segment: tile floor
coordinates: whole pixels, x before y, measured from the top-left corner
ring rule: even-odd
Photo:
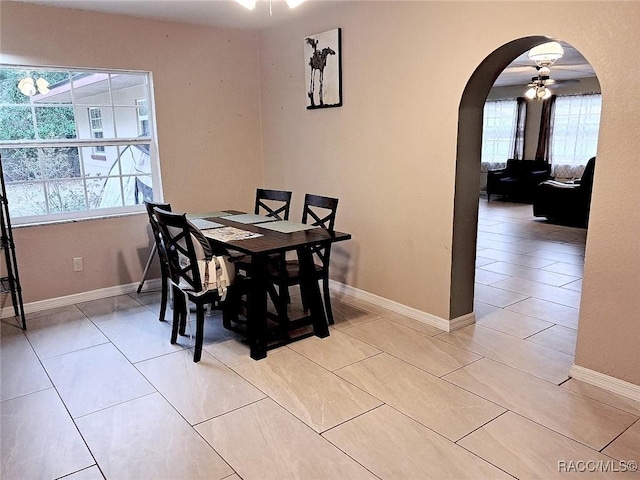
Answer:
[[[28,315],[28,331],[21,332],[10,319],[1,322],[1,479],[8,479],[261,479],[427,479],[566,478],[568,466],[595,465],[591,478],[640,478],[637,472],[602,473],[621,466],[616,461],[640,461],[640,404],[569,378],[576,338],[585,238],[585,230],[550,225],[530,217],[531,206],[481,200],[478,238],[476,308],[478,323],[449,334],[355,298],[335,297],[336,323],[327,339],[310,338],[273,351],[258,363],[249,358],[247,346],[234,334],[223,329],[217,316],[208,317],[203,361],[194,365],[189,337],[182,337],[177,346],[169,343],[170,325],[157,319],[159,294],[152,293],[107,298]]]

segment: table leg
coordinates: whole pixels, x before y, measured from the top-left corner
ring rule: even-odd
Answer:
[[[315,269],[312,252],[309,247],[302,247],[297,250],[300,267],[300,286],[304,291],[304,297],[307,302],[313,324],[314,334],[321,338],[329,336],[328,324],[317,280],[315,276]]]
[[[266,338],[267,330],[267,293],[268,271],[268,258],[263,255],[252,255],[252,268],[248,301],[247,324],[250,347],[250,355],[252,359],[257,360],[267,357],[267,342]]]

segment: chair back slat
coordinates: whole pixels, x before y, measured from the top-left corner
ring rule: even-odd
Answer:
[[[256,193],[255,210],[254,214],[260,214],[262,208],[268,217],[274,217],[280,220],[288,220],[291,200],[292,192],[286,191],[263,189],[257,189]]]
[[[302,223],[318,226],[329,231],[333,232],[334,228],[338,203],[338,199],[310,194],[306,194],[304,206],[303,210]],[[312,254],[324,268],[328,268],[330,260],[331,244],[327,245],[314,245],[310,247]]]
[[[148,215],[151,228],[162,269],[168,269],[168,261],[165,249],[161,237],[160,229],[158,223],[154,210],[156,208],[169,212],[173,211],[169,203],[163,203],[148,201],[144,201]],[[169,273],[167,270],[167,276]]]
[[[319,226],[327,230],[332,231],[334,230],[335,221],[337,208],[339,200],[337,198],[325,197],[306,193],[302,219],[302,223],[309,223],[309,216],[313,219],[310,223],[315,226]]]
[[[154,211],[158,224],[162,240],[167,256],[170,274],[172,282],[177,285],[185,283],[196,292],[203,291],[203,284],[198,263],[198,259],[207,261],[212,258],[212,252],[208,241],[201,231],[188,220],[185,214],[167,212],[156,207]]]

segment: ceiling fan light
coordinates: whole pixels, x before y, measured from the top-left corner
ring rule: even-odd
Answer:
[[[540,66],[548,66],[553,64],[557,60],[563,56],[564,50],[560,43],[556,42],[548,42],[537,46],[529,50],[528,57]]]
[[[536,97],[536,89],[535,87],[531,87],[524,93],[525,97],[531,100],[535,99]]]
[[[294,8],[296,7],[305,1],[306,0],[286,0],[286,2],[289,7],[290,8]]]
[[[257,0],[237,0],[235,1],[246,8],[251,10],[255,8]]]
[[[542,68],[541,66],[538,72],[538,73],[540,77],[549,77],[550,73],[550,70],[548,66],[543,66]]]
[[[551,92],[548,88],[544,88],[544,93],[542,97],[539,97],[543,100],[545,100],[551,97],[552,93]]]

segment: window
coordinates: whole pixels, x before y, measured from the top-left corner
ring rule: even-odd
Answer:
[[[585,95],[563,96],[557,97],[555,105],[552,142],[552,161],[554,165],[568,165],[572,166],[585,165],[590,158],[596,155],[601,109],[601,94],[596,94]]]
[[[14,223],[19,224],[66,219],[94,217],[140,210],[142,201],[158,197],[159,169],[149,108],[153,103],[150,94],[150,74],[142,72],[132,72],[23,67],[0,65],[0,149],[10,210]],[[31,78],[37,89],[26,96],[16,87],[23,78]]]
[[[102,123],[102,113],[100,108],[89,108],[89,119],[92,138],[96,139],[100,139],[104,138],[103,134]],[[105,146],[97,146],[93,149],[95,153],[105,153]]]
[[[136,102],[138,109],[137,108],[138,128],[138,132],[139,136],[149,136],[149,119],[148,114],[147,99],[137,99]]]
[[[487,101],[484,106],[483,123],[482,162],[492,163],[495,162],[503,162],[512,157],[513,153],[514,137],[516,129],[517,113],[517,102],[514,98],[513,100]]]

